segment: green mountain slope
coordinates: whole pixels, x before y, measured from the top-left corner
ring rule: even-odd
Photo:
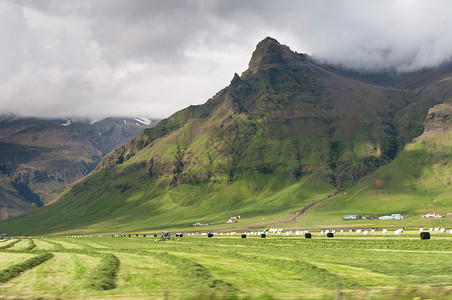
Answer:
[[[404,155],[405,151],[401,151],[407,142],[422,132],[422,125],[429,108],[449,97],[449,81],[441,79],[415,90],[376,85],[345,77],[315,63],[306,55],[298,54],[271,38],[267,38],[258,44],[246,71],[240,77],[236,74],[228,86],[202,105],[189,107],[160,122],[155,128],[145,130],[132,140],[108,154],[93,174],[85,178],[66,191],[59,201],[32,213],[0,223],[0,231],[20,233],[61,232],[77,230],[81,232],[101,232],[185,228],[196,222],[214,222],[224,228],[226,219],[234,215],[243,215],[239,226],[270,226],[284,222],[293,222],[298,225],[316,216],[315,211],[319,210],[319,216],[329,215],[328,223],[335,216],[339,218],[343,211],[324,203],[339,203],[344,191],[356,189],[375,171],[379,172]],[[304,209],[313,205],[306,215]]]
[[[331,224],[343,224],[338,216],[348,214],[371,215],[375,214],[386,215],[394,213],[401,213],[410,217],[406,222],[408,224],[419,221],[423,215],[431,211],[435,211],[444,215],[452,211],[452,101],[430,108],[425,124],[425,130],[423,134],[409,143],[405,147],[391,163],[381,167],[374,173],[368,176],[344,193],[328,200],[317,206],[304,218],[303,223],[308,224],[316,224],[319,217]],[[435,220],[443,225],[447,220]]]

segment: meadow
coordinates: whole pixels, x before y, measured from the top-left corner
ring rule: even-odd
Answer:
[[[55,237],[11,238],[0,241],[0,299],[103,299],[338,299],[423,299],[452,299],[452,236],[448,233],[432,232],[431,240],[420,240],[418,231],[404,232],[399,237],[390,232],[386,234],[376,231],[366,236],[355,233],[336,233],[334,238],[327,238],[324,233],[313,232],[311,240],[302,236],[269,234],[266,239],[256,235],[248,235],[246,239],[239,234],[233,236],[219,235],[209,238],[205,235],[186,235],[166,241],[160,241],[151,234],[113,235],[86,235]]]

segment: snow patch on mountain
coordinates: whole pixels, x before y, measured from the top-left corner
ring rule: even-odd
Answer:
[[[68,120],[67,118],[66,123],[62,124],[61,125],[65,127],[70,125],[71,124],[71,120],[69,118]]]
[[[137,124],[140,123],[142,124],[140,125],[149,125],[153,122],[147,118],[143,117],[138,117],[140,118],[135,118],[135,121],[139,122],[136,124],[139,125],[141,124]]]

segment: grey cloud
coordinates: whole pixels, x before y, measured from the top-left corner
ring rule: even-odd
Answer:
[[[0,4],[0,39],[9,42],[0,44],[0,111],[26,115],[52,117],[94,117],[126,114],[133,116],[146,114],[151,117],[164,117],[191,104],[200,104],[228,84],[234,73],[244,71],[255,45],[266,36],[272,36],[298,52],[306,52],[321,60],[351,68],[376,71],[391,68],[401,71],[408,71],[434,66],[450,59],[452,52],[452,21],[449,15],[452,5],[449,1],[391,0],[376,1],[364,0],[324,1],[269,0],[189,1],[107,0],[87,1],[25,0],[21,1],[3,0]]]

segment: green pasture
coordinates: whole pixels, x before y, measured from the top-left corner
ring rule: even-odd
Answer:
[[[336,232],[334,238],[329,238],[319,231],[314,232],[311,240],[294,234],[290,236],[270,234],[264,239],[257,235],[250,235],[245,239],[241,238],[241,232],[234,236],[218,235],[211,238],[200,234],[178,237],[168,241],[160,241],[152,235],[142,236],[81,235],[65,237],[35,237],[31,239],[11,239],[1,244],[14,244],[10,247],[0,249],[0,299],[97,299],[101,298],[126,299],[335,299],[339,297],[346,299],[452,299],[452,236],[448,233],[432,232],[431,240],[420,240],[418,231],[412,230],[397,237],[392,230],[385,234],[378,230],[367,236],[353,232]]]

